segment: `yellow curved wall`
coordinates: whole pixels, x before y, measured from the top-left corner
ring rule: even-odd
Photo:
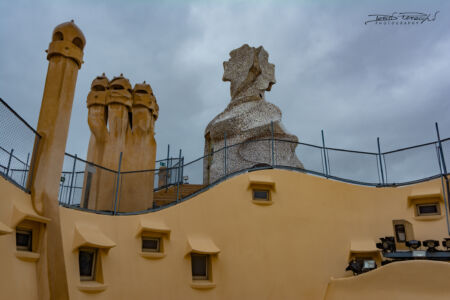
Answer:
[[[429,261],[424,261],[414,260],[389,264],[384,267],[356,277],[338,279],[334,279],[330,282],[325,299],[328,300],[338,300],[343,299],[350,300],[357,299],[374,300],[385,299],[408,300],[431,299],[436,300],[440,299],[445,300],[450,298],[450,286],[448,283],[448,276],[450,272],[450,264],[446,262]]]
[[[185,202],[160,211],[141,215],[125,216],[110,216],[84,212],[61,207],[60,212],[70,299],[324,299],[331,278],[352,277],[351,273],[346,271],[351,243],[370,240],[376,242],[379,237],[393,236],[392,219],[405,219],[413,224],[416,239],[442,239],[448,236],[445,217],[426,221],[415,219],[413,207],[408,205],[408,196],[429,192],[441,191],[441,180],[435,180],[410,186],[394,188],[377,188],[357,186],[285,170],[266,170],[238,175],[229,179]],[[101,254],[101,262],[104,285],[101,292],[85,293],[86,283],[80,283],[78,269],[78,253],[74,248],[75,227],[81,224],[97,229],[117,245]],[[215,287],[208,289],[198,289],[191,286],[191,271],[188,241],[192,237],[210,238],[221,252],[212,258],[212,275]],[[170,233],[164,241],[165,257],[154,259],[145,258],[140,255],[141,240],[138,231],[143,220],[152,223],[163,223],[170,229]],[[249,176],[262,176],[275,183],[271,205],[259,205],[252,202],[252,194],[249,188]],[[5,236],[0,236],[1,251],[9,254],[9,260],[15,260],[11,253],[14,247],[9,235],[6,242]],[[30,272],[18,267],[13,272]],[[446,210],[441,202],[442,214]]]
[[[37,282],[36,263],[24,261],[16,257],[15,232],[5,234],[0,234],[0,299],[38,299],[38,289]],[[27,194],[12,184],[8,182],[2,177],[0,177],[0,222],[14,230],[13,220],[14,204],[25,206],[32,210],[31,197]]]

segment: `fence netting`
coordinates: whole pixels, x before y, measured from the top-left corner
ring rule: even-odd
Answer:
[[[31,179],[29,172],[34,149],[36,149],[40,138],[33,128],[28,125],[18,114],[1,99],[0,100],[0,175],[1,175],[14,183],[24,190],[29,192],[29,186]]]
[[[352,181],[365,183],[371,185],[376,185],[380,183],[380,172],[378,155],[374,153],[355,152],[346,150],[336,149],[326,149],[328,172],[330,176],[347,180]]]
[[[155,169],[149,170],[127,171],[112,170],[90,163],[67,154],[61,178],[59,200],[62,204],[112,214],[125,214],[164,208],[184,200],[206,188],[236,174],[250,170],[269,168],[288,168],[329,178],[363,185],[374,186],[403,185],[437,177],[442,174],[442,161],[439,148],[439,143],[435,142],[384,153],[375,153],[322,147],[303,143],[271,139],[252,140],[232,145],[226,145],[199,158],[184,164],[184,158],[168,158],[156,161]],[[450,139],[442,140],[443,157],[450,161]]]
[[[442,143],[443,153],[444,159],[447,165],[446,166],[447,170],[447,174],[449,174],[450,172],[450,138],[443,140]]]
[[[383,154],[383,160],[385,167],[385,173],[386,183],[391,184],[404,184],[409,182],[418,181],[440,175],[441,171],[439,165],[440,158],[439,155],[438,143],[432,143],[390,152]]]
[[[367,152],[330,148],[272,138],[250,140],[233,144],[233,140],[216,144],[216,149],[190,162],[185,162],[183,157],[169,157],[156,161],[154,169],[148,170],[131,170],[109,169],[66,153],[60,180],[59,201],[62,205],[111,214],[135,212],[161,208],[184,200],[206,188],[236,174],[252,170],[268,168],[287,168],[325,177],[363,185],[376,186],[403,185],[439,177],[449,169],[450,155],[450,137],[439,141],[382,153]],[[31,172],[33,165],[33,155],[39,144],[40,138],[36,131],[0,98],[0,175],[26,191],[30,192]]]
[[[66,154],[64,161],[62,175],[60,179],[59,202],[64,205],[110,213],[114,212],[114,205],[116,202],[116,190],[118,174],[116,171],[105,168],[83,160],[71,155]]]

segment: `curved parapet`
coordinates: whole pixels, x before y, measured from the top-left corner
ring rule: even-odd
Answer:
[[[370,272],[354,277],[336,279],[332,278],[329,283],[324,300],[344,299],[348,300],[357,299],[406,299],[410,300],[417,299],[449,299],[450,295],[450,286],[447,281],[450,275],[450,264],[446,262],[442,262],[426,260],[422,261],[416,260],[415,261],[395,262]]]

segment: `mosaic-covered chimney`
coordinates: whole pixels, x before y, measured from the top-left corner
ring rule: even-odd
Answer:
[[[214,118],[207,126],[205,132],[205,146],[204,153],[206,157],[204,161],[204,184],[212,183],[223,176],[245,168],[268,165],[277,164],[302,168],[302,164],[295,154],[296,143],[276,143],[274,162],[272,160],[271,144],[267,141],[251,142],[255,140],[272,138],[272,122],[273,124],[273,135],[275,139],[298,142],[298,138],[294,135],[288,133],[281,124],[281,118],[282,114],[279,108],[265,100],[265,92],[271,90],[272,85],[276,83],[275,76],[275,66],[268,61],[269,55],[262,46],[257,48],[244,44],[243,46],[230,52],[230,59],[223,63],[224,67],[223,81],[230,81],[230,87],[231,101],[225,110]],[[241,144],[227,149],[226,158],[226,171],[224,162],[225,156],[223,151],[213,152],[225,147],[225,135],[227,145]]]

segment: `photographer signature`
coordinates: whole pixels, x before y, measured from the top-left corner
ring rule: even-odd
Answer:
[[[396,21],[396,22],[400,21],[411,22],[412,24],[416,23],[417,24],[421,24],[427,21],[430,22],[435,21],[437,15],[440,11],[436,11],[434,14],[430,14],[415,12],[400,12],[402,13],[395,12],[390,15],[380,14],[372,14],[367,16],[371,17],[375,17],[375,19],[369,20],[365,22],[366,26],[369,23],[374,22],[378,23],[379,22],[389,22]]]

